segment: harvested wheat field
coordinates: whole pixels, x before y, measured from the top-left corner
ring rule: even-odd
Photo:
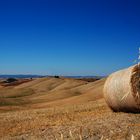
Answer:
[[[120,112],[116,113],[111,110],[106,103],[103,97],[103,89],[106,79],[102,79],[94,82],[90,82],[80,79],[80,80],[65,78],[40,78],[16,85],[8,86],[0,86],[0,139],[5,140],[24,140],[22,139],[29,140],[83,140],[129,140],[133,139],[138,140],[140,139],[140,114],[126,113],[122,113]]]

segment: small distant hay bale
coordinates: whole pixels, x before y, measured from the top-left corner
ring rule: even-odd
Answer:
[[[140,113],[140,66],[136,65],[131,67],[130,67],[126,69],[118,71],[112,74],[108,77],[106,82],[104,86],[104,97],[107,103],[112,110],[116,112],[122,111],[123,112],[129,112]]]

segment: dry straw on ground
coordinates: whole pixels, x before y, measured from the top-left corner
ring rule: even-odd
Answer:
[[[135,66],[130,67],[126,69],[116,72],[109,76],[105,84],[104,89],[104,96],[106,101],[110,108],[114,110],[115,111],[133,112],[140,112],[140,69],[139,65],[135,65]]]

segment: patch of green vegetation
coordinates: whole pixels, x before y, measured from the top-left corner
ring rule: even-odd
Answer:
[[[17,105],[16,103],[6,102],[0,102],[0,106],[6,106]]]
[[[55,78],[60,78],[60,77],[56,75],[56,76],[53,77]]]
[[[24,89],[22,90],[17,92],[16,95],[13,95],[7,97],[9,98],[16,98],[28,96],[34,94],[34,91],[31,89]]]
[[[79,91],[75,91],[74,94],[76,96],[81,95],[81,92]]]
[[[18,81],[17,79],[13,78],[9,78],[4,82],[9,83],[10,83]]]
[[[29,89],[19,89],[8,88],[0,90],[0,98],[17,98],[31,95],[35,93],[33,90],[34,89],[27,88]]]
[[[27,104],[29,102],[19,99],[12,99],[0,98],[0,106],[14,106]]]

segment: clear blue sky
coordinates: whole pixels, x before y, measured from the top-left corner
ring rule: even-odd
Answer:
[[[1,0],[0,3],[0,74],[43,74],[76,75],[107,75],[119,69],[133,65],[134,60],[137,59],[138,53],[138,48],[140,45],[140,0]]]

